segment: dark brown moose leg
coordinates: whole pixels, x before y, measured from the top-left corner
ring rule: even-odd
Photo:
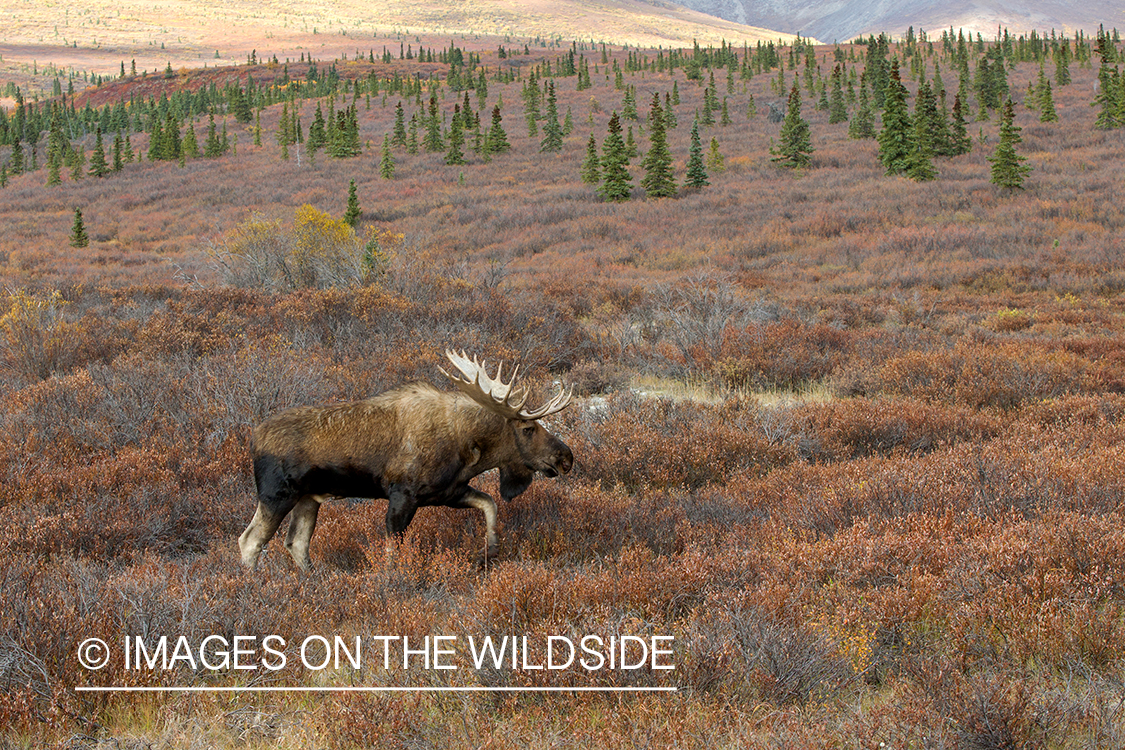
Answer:
[[[392,552],[397,543],[400,542],[406,529],[412,520],[417,510],[417,504],[413,497],[398,490],[393,490],[389,493],[388,506],[386,517],[386,528],[387,536],[386,549],[388,553]]]

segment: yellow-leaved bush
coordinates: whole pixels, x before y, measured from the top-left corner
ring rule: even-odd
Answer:
[[[364,285],[376,282],[385,274],[387,266],[395,251],[403,243],[403,235],[368,225],[361,236],[347,223],[307,204],[296,208],[292,225],[255,214],[239,225],[221,242],[210,247],[208,253],[217,270],[233,285],[278,291],[302,288],[331,288]]]

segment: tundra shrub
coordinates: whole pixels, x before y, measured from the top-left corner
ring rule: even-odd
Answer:
[[[381,278],[393,252],[403,239],[402,235],[368,226],[365,240],[349,224],[309,205],[304,205],[296,209],[292,226],[256,215],[239,225],[228,238],[208,251],[213,264],[229,284],[278,291],[306,288],[330,288],[369,284]]]

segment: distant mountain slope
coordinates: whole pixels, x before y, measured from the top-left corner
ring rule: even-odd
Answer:
[[[690,46],[694,40],[717,45],[721,40],[744,41],[791,39],[793,35],[744,25],[704,14],[664,0],[384,0],[311,0],[297,4],[273,0],[225,0],[221,4],[205,0],[87,0],[79,10],[64,3],[44,3],[37,0],[12,0],[5,9],[4,28],[0,46],[46,45],[137,45],[228,49],[250,38],[287,39],[316,32],[326,44],[341,36],[359,39],[400,31],[409,34],[504,35],[569,41],[577,39],[650,46]]]
[[[848,41],[858,36],[883,31],[896,35],[904,33],[909,26],[939,35],[942,29],[955,28],[993,38],[999,25],[1015,33],[1025,33],[1033,29],[1041,31],[1057,30],[1068,34],[1079,28],[1093,33],[1100,23],[1125,30],[1125,6],[1117,0],[1086,0],[1079,2],[1064,0],[1025,0],[1021,2],[997,0],[677,0],[684,6],[740,23],[774,28],[827,42]]]

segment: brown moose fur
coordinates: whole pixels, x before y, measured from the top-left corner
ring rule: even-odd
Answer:
[[[359,402],[328,406],[297,407],[274,416],[253,430],[251,446],[259,503],[255,516],[239,540],[242,562],[253,569],[264,545],[272,538],[284,517],[292,513],[285,545],[300,569],[310,568],[308,549],[320,504],[330,496],[388,498],[386,525],[389,537],[401,536],[419,507],[437,505],[478,508],[485,514],[488,554],[496,553],[496,504],[490,496],[469,486],[470,479],[488,470],[500,468],[501,495],[508,501],[528,488],[536,470],[553,477],[570,470],[574,459],[569,447],[534,420],[507,418],[461,393],[440,391],[428,384],[413,383]]]

